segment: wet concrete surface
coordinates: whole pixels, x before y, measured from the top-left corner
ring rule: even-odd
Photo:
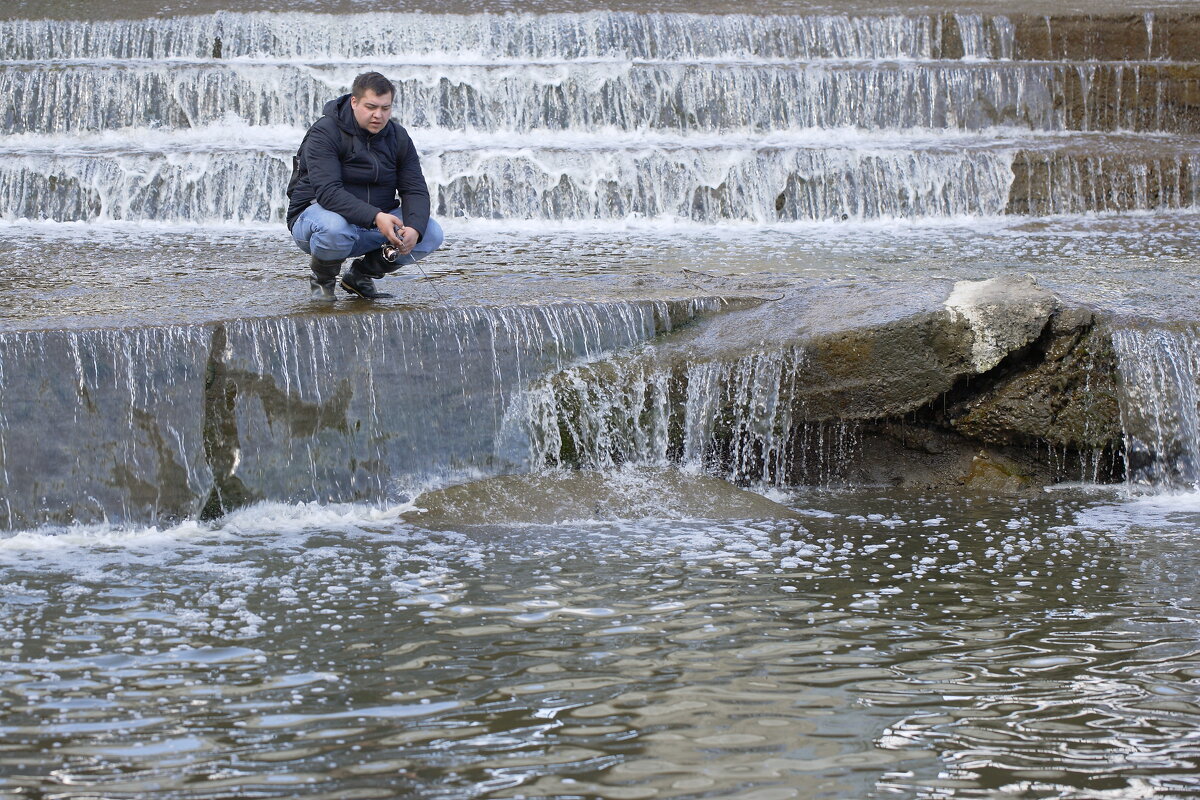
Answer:
[[[815,225],[780,229],[717,228],[655,232],[630,228],[599,231],[514,231],[448,223],[449,243],[415,269],[408,266],[379,285],[396,296],[373,304],[343,295],[332,306],[308,300],[307,257],[292,245],[283,227],[170,229],[134,225],[12,224],[0,225],[0,330],[76,329],[199,324],[223,320],[302,314],[344,314],[378,310],[708,297],[779,299],[788,295],[854,286],[891,304],[935,281],[980,280],[1006,274],[1029,274],[1068,302],[1122,315],[1168,321],[1197,319],[1200,299],[1196,213],[1063,218],[1033,221],[968,221],[930,225]]]

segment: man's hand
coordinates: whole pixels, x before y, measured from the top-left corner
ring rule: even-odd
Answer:
[[[418,234],[415,228],[408,227],[402,227],[399,232],[403,243],[397,246],[398,251],[403,255],[409,255],[413,248],[418,241]]]
[[[405,227],[401,219],[386,212],[379,212],[374,219],[376,227],[385,238],[404,253],[410,251],[415,241],[415,236],[412,244],[408,244],[408,249],[404,250],[405,242],[401,237]]]
[[[379,212],[375,219],[376,226],[389,242],[396,246],[398,252],[403,255],[409,255],[420,236],[416,230],[405,226],[402,220],[391,214],[384,212]]]

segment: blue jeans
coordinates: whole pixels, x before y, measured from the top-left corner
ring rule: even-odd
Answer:
[[[359,256],[381,247],[388,240],[375,228],[364,228],[348,222],[345,218],[314,203],[302,212],[295,222],[292,231],[292,236],[297,246],[303,251],[321,260],[332,261]],[[423,237],[414,247],[410,254],[411,260],[396,263],[414,263],[438,248],[443,243],[444,235],[440,226],[434,219],[430,218]]]

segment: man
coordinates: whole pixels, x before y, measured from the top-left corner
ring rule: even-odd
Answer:
[[[430,199],[415,148],[406,130],[391,120],[396,87],[377,71],[357,75],[348,94],[326,103],[323,116],[307,132],[298,151],[288,189],[287,223],[297,247],[311,255],[310,291],[314,300],[335,300],[334,290],[344,258],[358,256],[340,282],[345,290],[368,300],[391,296],[375,289],[374,280],[424,257],[441,245],[444,236],[438,223],[430,218]]]

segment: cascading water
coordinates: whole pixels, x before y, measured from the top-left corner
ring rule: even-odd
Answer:
[[[623,465],[658,466],[678,464],[695,471],[720,475],[733,482],[780,488],[800,483],[829,485],[841,479],[856,450],[855,423],[838,421],[812,422],[799,417],[803,403],[794,381],[805,370],[804,350],[794,348],[749,353],[731,361],[663,361],[652,345],[631,359],[588,363],[571,367],[538,384],[518,397],[505,416],[505,438],[530,443],[529,463],[535,470],[565,465],[607,471]]]
[[[933,218],[1192,207],[1198,190],[1190,148],[1164,148],[1150,138],[1122,141],[1120,160],[1073,167],[1062,133],[1092,131],[1195,132],[1187,94],[1196,77],[1191,67],[1144,62],[1050,63],[1011,60],[1017,32],[1003,16],[774,16],[608,13],[533,16],[287,15],[224,13],[140,22],[4,21],[0,92],[19,98],[0,122],[0,219],[280,222],[283,194],[260,189],[285,183],[293,150],[324,104],[365,67],[398,68],[397,105],[422,148],[438,214],[457,217],[571,221],[638,218],[731,221]],[[1128,190],[1138,173],[1170,182],[1164,192]],[[1036,180],[1035,206],[1009,193]]]
[[[364,58],[398,58],[408,61],[421,56],[443,56],[459,52],[523,62],[550,59],[611,58],[667,59],[741,56],[807,59],[844,58],[872,59],[941,57],[945,25],[955,23],[974,57],[1004,57],[1011,52],[1011,31],[1003,18],[988,20],[973,15],[801,16],[745,14],[631,13],[596,11],[566,14],[480,14],[476,15],[368,14],[331,16],[319,14],[222,13],[183,19],[147,19],[111,21],[31,20],[0,21],[5,60],[105,58],[145,59],[273,56],[286,59],[319,56],[341,60],[351,51]]]
[[[502,59],[477,63],[419,63],[407,66],[397,85],[398,106],[407,109],[406,124],[442,132],[425,138],[435,147],[453,131],[585,130],[609,126],[632,132],[655,130],[679,136],[717,131],[768,132],[792,128],[930,129],[971,132],[998,126],[1051,131],[1124,129],[1146,131],[1190,130],[1190,118],[1160,98],[1163,83],[1181,79],[1159,64],[1090,66],[905,61],[877,64],[852,59],[810,63],[726,55],[749,60],[640,61],[605,58],[513,64]],[[0,87],[12,95],[52,98],[76,111],[68,115],[51,106],[36,105],[13,108],[5,122],[6,133],[66,132],[158,125],[195,129],[224,122],[230,115],[250,124],[301,127],[318,116],[333,87],[348,85],[361,66],[251,58],[232,61],[113,62],[105,60],[70,60],[48,73],[38,64],[17,62],[0,76]],[[876,96],[904,98],[899,105],[872,102]]]
[[[629,347],[713,308],[714,302],[548,305],[525,309],[471,309],[361,317],[309,317],[235,321],[214,327],[151,328],[138,330],[0,334],[0,474],[4,479],[3,527],[25,527],[44,522],[169,520],[219,511],[255,499],[344,501],[385,499],[458,474],[488,474],[508,464],[492,442],[508,399],[517,388],[548,369],[562,369],[574,359]]]
[[[1131,327],[1116,331],[1112,339],[1119,358],[1123,386],[1122,419],[1126,440],[1127,475],[1135,485],[1155,489],[1200,490],[1200,332],[1193,327],[1174,329],[1162,327]]]

